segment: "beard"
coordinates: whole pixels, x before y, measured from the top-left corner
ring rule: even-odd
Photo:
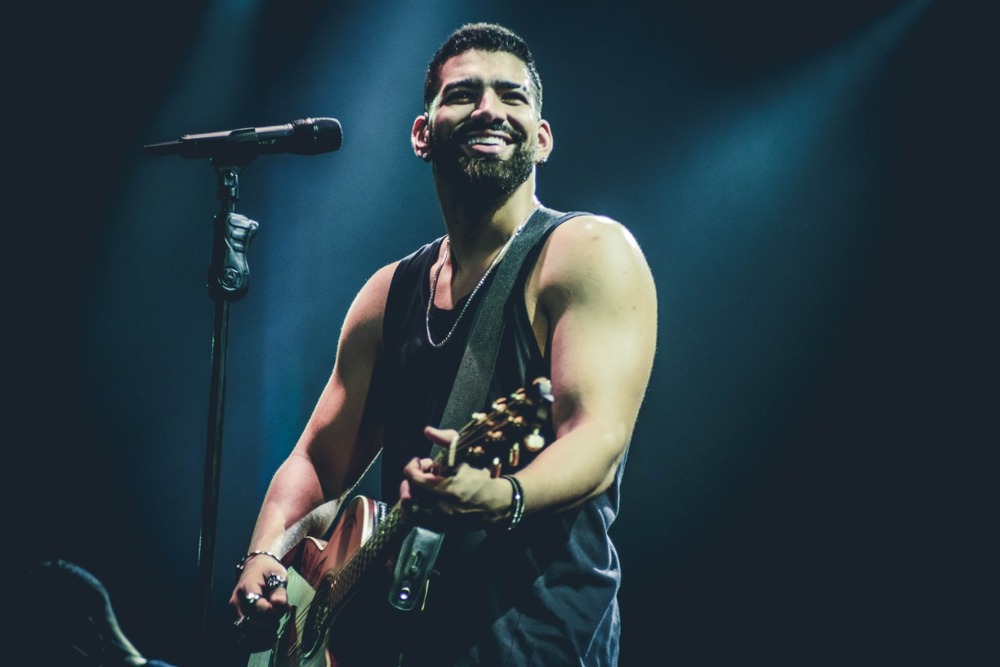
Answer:
[[[488,127],[483,125],[465,127],[444,139],[435,139],[432,134],[431,149],[432,162],[436,170],[460,197],[469,201],[493,200],[510,195],[529,178],[534,167],[535,142],[527,142],[525,135],[500,121]],[[461,147],[468,133],[487,129],[502,131],[510,135],[516,147],[508,160],[502,160],[492,156],[468,156]]]

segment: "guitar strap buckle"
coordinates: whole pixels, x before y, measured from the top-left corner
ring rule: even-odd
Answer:
[[[421,604],[425,596],[427,581],[439,553],[444,536],[420,526],[413,528],[404,540],[399,553],[388,597],[389,603],[394,607],[402,611],[409,611]]]

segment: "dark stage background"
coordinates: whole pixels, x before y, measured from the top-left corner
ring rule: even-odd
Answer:
[[[147,655],[187,666],[230,656],[226,598],[271,472],[293,444],[329,371],[342,315],[366,275],[442,232],[428,167],[411,155],[408,140],[427,60],[449,31],[468,20],[498,20],[526,36],[538,59],[557,148],[539,176],[539,196],[548,206],[605,213],[629,225],[650,259],[660,295],[660,345],[652,381],[627,464],[622,514],[613,528],[624,567],[622,665],[974,663],[976,641],[986,631],[985,584],[976,567],[997,523],[979,517],[992,488],[976,453],[996,445],[996,377],[991,333],[995,296],[995,145],[989,94],[995,86],[995,41],[980,5],[924,1],[812,2],[361,2],[51,3],[14,11],[6,27],[23,41],[8,57],[7,190],[8,344],[8,577],[45,558],[68,558],[95,573],[108,587],[125,631]],[[284,123],[308,116],[337,116],[346,135],[341,151],[317,156],[265,155],[243,170],[237,211],[261,223],[249,251],[251,291],[232,311],[210,648],[196,647],[197,549],[201,518],[213,307],[204,287],[216,201],[215,172],[206,160],[140,156],[140,146],[193,133]],[[23,619],[59,631],[59,599],[49,619]]]

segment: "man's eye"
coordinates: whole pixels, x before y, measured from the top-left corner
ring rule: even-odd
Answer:
[[[507,93],[503,95],[503,101],[510,104],[527,104],[527,99],[525,95],[521,93]]]
[[[447,103],[462,103],[470,101],[472,99],[472,95],[467,91],[455,91],[446,95],[444,101]]]

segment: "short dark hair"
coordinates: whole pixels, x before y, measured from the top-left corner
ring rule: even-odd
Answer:
[[[435,53],[428,66],[424,86],[424,110],[429,110],[431,102],[440,86],[440,70],[446,60],[470,50],[479,50],[489,52],[503,52],[512,54],[523,62],[530,76],[532,91],[537,103],[537,112],[541,113],[542,97],[542,83],[536,67],[535,60],[524,39],[509,29],[497,24],[480,22],[466,24],[454,31]]]

